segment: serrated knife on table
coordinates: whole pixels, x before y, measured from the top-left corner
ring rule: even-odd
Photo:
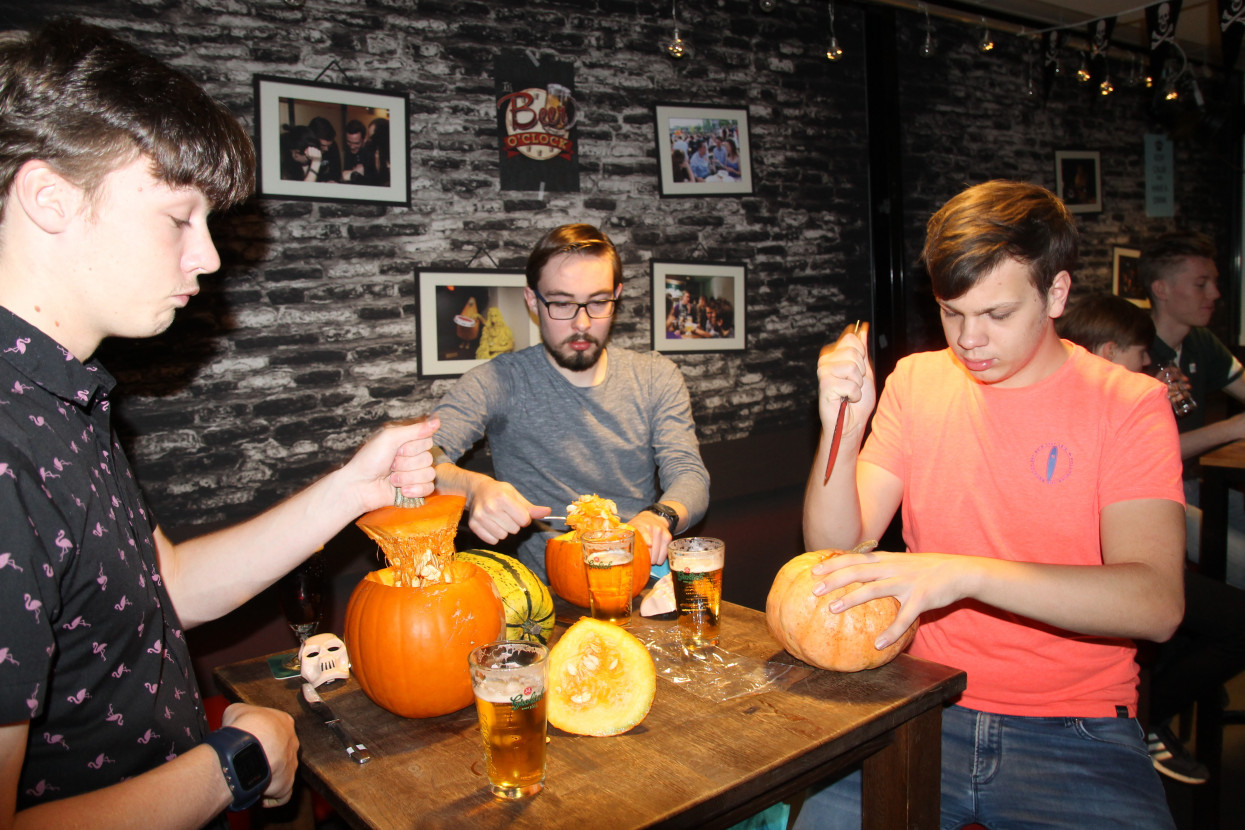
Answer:
[[[364,764],[371,760],[370,752],[365,745],[350,733],[311,684],[304,682],[302,686],[301,699],[308,710],[322,719],[324,723],[334,734],[344,746],[349,757],[359,764]]]

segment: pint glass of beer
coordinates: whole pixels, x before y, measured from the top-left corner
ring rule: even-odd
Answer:
[[[548,649],[543,645],[526,641],[505,641],[477,647],[469,656],[469,668],[485,755],[491,792],[498,798],[517,799],[535,795],[544,787],[546,759],[547,703],[545,696]]]
[[[623,626],[629,626],[632,606],[634,539],[634,531],[626,529],[614,529],[581,533],[580,539],[587,577],[591,614],[592,618]]]
[[[678,624],[685,647],[692,648],[717,644],[720,630],[720,612],[725,546],[722,540],[709,537],[688,537],[673,540],[667,549],[678,616]]]

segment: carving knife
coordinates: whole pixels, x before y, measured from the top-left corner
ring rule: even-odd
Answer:
[[[848,398],[844,396],[841,400],[834,429],[822,486],[828,483],[838,452],[846,409],[849,403]],[[859,335],[862,323],[858,320],[850,333]],[[834,346],[826,346],[822,348],[823,352]]]
[[[308,709],[314,714],[319,716],[344,746],[349,757],[359,764],[364,764],[371,760],[370,752],[365,745],[350,733],[311,684],[304,682],[302,686],[302,693],[301,698]]]

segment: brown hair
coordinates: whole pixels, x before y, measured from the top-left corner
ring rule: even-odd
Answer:
[[[1100,292],[1086,295],[1072,303],[1056,321],[1056,329],[1060,336],[1093,352],[1109,342],[1113,342],[1122,349],[1140,345],[1150,349],[1156,335],[1155,326],[1149,313],[1120,296]]]
[[[17,171],[29,160],[43,160],[91,195],[107,174],[143,154],[151,159],[154,178],[172,187],[200,189],[213,207],[225,207],[244,201],[253,190],[255,158],[251,140],[233,115],[185,75],[144,54],[103,29],[69,18],[48,21],[39,31],[0,33],[0,215]]]
[[[610,260],[614,276],[613,285],[615,289],[622,283],[622,268],[619,256],[611,240],[595,226],[583,223],[559,226],[548,232],[535,246],[529,256],[526,266],[527,285],[535,291],[544,266],[555,256],[565,253],[578,253],[605,257]]]
[[[1168,276],[1174,266],[1179,267],[1185,259],[1192,257],[1214,260],[1217,256],[1216,248],[1210,237],[1198,232],[1183,230],[1163,234],[1144,246],[1141,252],[1138,269],[1139,277],[1152,301],[1154,297],[1152,289],[1153,283]]]
[[[1009,259],[1028,265],[1033,284],[1044,298],[1058,273],[1076,267],[1078,235],[1073,218],[1060,199],[1043,187],[1024,182],[994,180],[968,188],[950,200],[932,216],[927,225],[927,237],[922,257],[932,281],[934,296],[946,300],[956,299],[968,291],[984,276]]]

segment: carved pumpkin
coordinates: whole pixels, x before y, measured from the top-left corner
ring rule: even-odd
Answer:
[[[465,503],[462,496],[433,495],[417,508],[387,507],[366,514],[356,522],[382,549],[391,567],[367,574],[354,590],[348,604],[343,638],[351,657],[353,674],[366,694],[380,706],[403,717],[434,717],[462,709],[473,701],[467,657],[476,646],[497,640],[505,624],[503,605],[491,576],[475,564],[455,560],[453,541]]]
[[[546,544],[546,571],[551,589],[561,598],[575,605],[587,608],[590,602],[587,586],[587,573],[577,532],[572,531],[548,540]],[[637,531],[634,538],[633,583],[632,597],[640,596],[647,584],[651,568],[649,548]],[[623,529],[630,529],[630,525],[622,524]]]
[[[420,586],[396,586],[397,572],[392,567],[368,573],[353,591],[347,607],[344,638],[352,663],[352,673],[368,697],[387,711],[408,718],[434,717],[462,709],[472,703],[473,696],[468,669],[468,656],[475,647],[497,640],[504,626],[503,606],[489,574],[472,563],[452,561],[445,570],[441,580]]]
[[[568,733],[593,736],[609,736],[624,733],[640,723],[649,711],[656,692],[656,672],[654,663],[643,643],[623,628],[604,621],[582,618],[565,631],[550,650],[547,707],[549,723]]]
[[[828,550],[804,553],[789,561],[778,573],[767,597],[766,614],[769,632],[791,655],[820,668],[843,672],[852,672],[878,667],[891,661],[911,642],[917,627],[917,621],[894,643],[879,651],[874,646],[875,639],[896,619],[900,605],[894,597],[880,597],[837,614],[829,611],[829,604],[862,584],[855,582],[823,596],[815,596],[811,590],[820,579],[811,573],[815,564],[845,551]]]

